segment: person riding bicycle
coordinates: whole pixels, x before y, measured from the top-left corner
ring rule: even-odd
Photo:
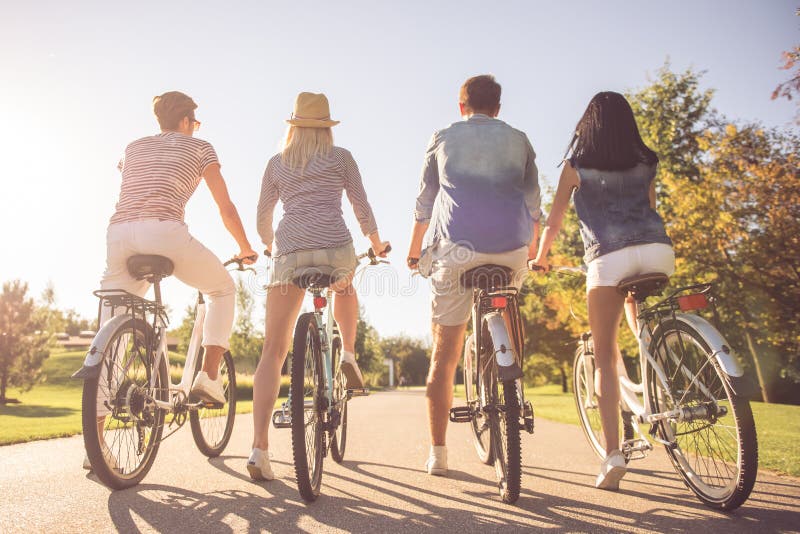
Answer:
[[[101,289],[120,289],[143,297],[151,284],[145,280],[138,280],[129,273],[126,262],[129,257],[141,254],[162,255],[174,263],[174,274],[178,279],[202,292],[208,299],[208,312],[205,318],[202,344],[206,351],[202,371],[196,376],[191,392],[198,397],[211,402],[226,402],[222,382],[218,374],[219,363],[229,344],[235,310],[235,287],[231,276],[216,255],[191,235],[184,221],[185,206],[203,179],[206,183],[218,207],[225,227],[236,241],[240,250],[236,257],[249,264],[257,258],[247,238],[236,208],[230,198],[215,150],[209,142],[192,136],[201,124],[195,117],[196,104],[191,97],[179,91],[170,91],[154,98],[152,106],[162,132],[132,142],[126,147],[124,155],[118,166],[122,176],[119,198],[107,230],[107,265],[101,280]],[[111,316],[110,308],[104,306],[101,313],[100,326]],[[98,413],[109,412],[102,399],[98,399]],[[97,419],[101,436],[104,416]]]
[[[593,97],[578,124],[567,151],[571,156],[565,160],[551,211],[544,228],[536,258],[530,263],[546,270],[548,253],[559,230],[571,196],[573,197],[585,250],[584,260],[587,266],[587,294],[588,316],[594,344],[594,357],[597,365],[598,405],[606,446],[606,456],[596,481],[596,488],[617,490],[626,470],[625,458],[619,449],[619,373],[624,373],[624,366],[617,342],[618,329],[624,305],[629,326],[637,337],[635,301],[622,295],[617,289],[619,282],[633,275],[657,272],[669,275],[674,271],[675,257],[663,221],[655,210],[655,180],[658,157],[642,140],[630,105],[622,95],[614,92],[601,92]]]
[[[368,237],[376,254],[384,258],[390,243],[381,241],[356,162],[349,151],[333,144],[332,127],[340,123],[330,119],[329,103],[325,95],[303,92],[297,96],[281,151],[269,160],[263,178],[257,216],[258,233],[275,262],[266,299],[265,339],[261,358],[254,377],[254,439],[248,467],[251,477],[258,480],[274,479],[267,452],[269,423],[280,385],[280,373],[291,341],[292,327],[298,316],[305,291],[291,283],[296,274],[303,268],[332,269],[332,289],[335,293],[333,314],[342,338],[342,367],[348,389],[364,388],[363,378],[356,361],[355,342],[359,308],[357,295],[351,283],[357,263],[351,235],[344,222],[341,206],[342,192],[347,194],[363,234]],[[283,203],[284,214],[273,233],[273,212],[278,199]]]
[[[460,287],[459,276],[468,270],[484,264],[495,264],[510,267],[514,272],[512,283],[519,288],[527,272],[526,261],[533,256],[540,213],[540,191],[534,151],[525,133],[497,119],[500,108],[501,87],[491,75],[480,75],[467,79],[460,89],[459,108],[463,120],[433,134],[425,155],[408,256],[408,267],[431,275],[431,288],[433,348],[427,383],[427,392],[431,447],[425,470],[431,475],[447,475],[446,433],[453,394],[452,386],[472,305],[472,292]],[[423,238],[428,246],[422,255]]]

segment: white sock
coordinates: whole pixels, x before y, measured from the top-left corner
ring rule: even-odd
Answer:
[[[342,354],[342,361],[350,362],[354,362],[356,361],[355,354],[352,352],[343,349]]]
[[[446,459],[447,454],[447,450],[446,446],[438,446],[432,445],[430,451],[430,455],[438,459]]]

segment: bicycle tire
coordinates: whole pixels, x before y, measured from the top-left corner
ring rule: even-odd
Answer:
[[[581,427],[593,452],[602,460],[606,457],[605,437],[602,428],[601,419],[595,391],[589,391],[588,373],[594,373],[595,367],[593,354],[584,352],[583,344],[580,344],[576,350],[573,366],[573,396],[575,401]],[[631,419],[633,414],[620,409],[620,436],[617,448],[622,441],[634,439],[634,429]]]
[[[491,448],[491,438],[488,417],[484,409],[491,394],[485,386],[486,382],[479,379],[477,368],[477,354],[474,347],[474,335],[470,335],[465,341],[464,356],[465,363],[463,368],[466,400],[468,405],[474,408],[473,418],[470,423],[475,449],[480,461],[487,465],[493,465],[494,459]]]
[[[491,441],[491,448],[493,452],[495,472],[498,480],[498,489],[502,501],[509,504],[518,501],[521,485],[521,442],[520,407],[517,389],[517,381],[502,382],[497,379],[498,373],[491,336],[484,322],[484,347],[492,359],[488,366],[489,376],[483,376],[491,392],[491,405],[488,413]]]
[[[674,467],[686,484],[705,505],[716,509],[729,511],[737,508],[747,500],[754,486],[758,464],[758,447],[755,425],[749,401],[735,394],[707,343],[696,329],[679,319],[664,322],[654,331],[650,352],[665,372],[668,384],[662,384],[653,369],[648,374],[650,399],[656,413],[676,408],[716,410],[718,405],[726,408],[727,414],[686,421],[661,421],[658,428],[661,438],[675,445],[665,447]]]
[[[335,462],[340,463],[343,461],[346,447],[347,434],[348,401],[345,386],[345,378],[339,368],[342,348],[340,337],[335,337],[331,345],[332,363],[335,374],[334,383],[334,402],[340,406],[340,412],[339,423],[336,427],[330,434],[330,448],[332,457]]]
[[[299,492],[305,501],[312,502],[319,496],[322,478],[324,445],[323,422],[325,391],[321,352],[320,338],[314,313],[309,312],[301,315],[298,320],[295,329],[293,348],[290,390],[291,394],[292,438],[293,459]]]
[[[147,347],[147,343],[154,338],[153,328],[141,319],[132,317],[117,327],[103,347],[96,348],[105,355],[101,363],[100,373],[97,377],[85,379],[82,396],[82,426],[85,449],[94,473],[102,483],[113,489],[124,489],[138,484],[150,470],[155,459],[162,436],[165,411],[148,402],[147,395],[153,395],[160,400],[168,400],[168,377],[166,361],[161,358],[158,370],[154,369],[154,355]],[[99,395],[106,399],[103,411],[112,410],[103,416],[105,420],[102,439],[97,428]],[[156,377],[153,389],[149,387],[150,379],[155,371]]]
[[[189,413],[189,421],[194,441],[201,453],[210,458],[219,456],[225,449],[231,437],[235,420],[237,397],[235,368],[231,353],[226,350],[221,361],[219,372],[222,378],[226,401],[221,408],[217,407],[202,407]],[[202,370],[203,350],[201,349],[196,362],[194,377]]]

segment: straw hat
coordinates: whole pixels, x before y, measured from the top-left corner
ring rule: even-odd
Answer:
[[[331,120],[328,99],[323,93],[318,94],[306,92],[301,92],[297,97],[295,102],[294,109],[291,119],[285,121],[292,126],[319,128],[325,128],[337,125],[340,121]]]

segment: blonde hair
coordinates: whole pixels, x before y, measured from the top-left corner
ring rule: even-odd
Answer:
[[[302,174],[309,161],[318,154],[326,155],[331,152],[333,145],[332,128],[301,127],[290,125],[287,130],[281,149],[281,161],[290,168],[299,169]]]

